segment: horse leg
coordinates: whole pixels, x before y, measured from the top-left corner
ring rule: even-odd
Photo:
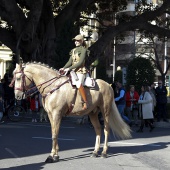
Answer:
[[[54,120],[51,119],[53,118],[49,116],[50,121],[51,125],[52,135],[52,149],[50,154],[46,160],[45,162],[48,163],[58,162],[59,161],[58,150],[59,152],[58,139],[59,129],[61,121],[61,118],[57,116]]]
[[[110,131],[109,124],[109,114],[101,114],[103,115],[104,123],[104,135],[105,137],[103,149],[101,156],[101,157],[106,158],[107,157],[108,143],[109,129]],[[103,111],[102,113],[104,113]]]
[[[95,149],[94,150],[91,157],[97,157],[98,156],[98,152],[100,148],[100,144],[101,134],[101,127],[98,117],[98,112],[92,112],[89,114],[90,120],[91,122],[94,127],[94,128],[96,135]]]

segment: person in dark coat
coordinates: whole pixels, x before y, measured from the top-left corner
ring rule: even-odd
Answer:
[[[115,98],[115,102],[117,106],[119,112],[123,120],[128,124],[130,125],[128,126],[132,126],[132,122],[131,121],[124,113],[125,108],[126,104],[126,95],[125,95],[126,93],[124,88],[123,87],[121,82],[119,80],[116,84],[116,86],[118,89],[118,94]]]
[[[0,94],[0,123],[3,123],[5,121],[2,121],[4,110],[4,102],[2,96]]]
[[[159,80],[158,83],[158,87],[156,89],[156,95],[157,107],[158,111],[157,116],[157,120],[158,122],[162,119],[160,118],[163,118],[163,121],[168,122],[167,117],[167,107],[166,109],[167,101],[167,90],[165,86],[163,84],[161,80]]]

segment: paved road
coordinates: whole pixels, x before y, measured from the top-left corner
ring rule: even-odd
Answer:
[[[149,129],[145,128],[143,133],[136,133],[136,127],[132,128],[133,132],[132,133],[133,138],[126,140],[115,140],[114,136],[110,134],[109,142],[108,158],[104,159],[99,157],[97,158],[90,158],[91,153],[93,150],[95,139],[94,130],[87,125],[89,124],[80,125],[76,124],[72,119],[65,119],[62,121],[59,138],[60,152],[59,154],[60,158],[60,162],[51,164],[45,164],[44,162],[48,156],[51,149],[51,132],[49,123],[39,123],[21,122],[17,123],[7,122],[4,124],[0,124],[0,169],[5,170],[38,170],[42,169],[47,170],[59,169],[66,170],[74,170],[78,169],[83,170],[104,170],[102,169],[111,170],[155,170],[157,169],[170,170],[170,128],[168,127],[164,128],[158,127],[150,134]]]

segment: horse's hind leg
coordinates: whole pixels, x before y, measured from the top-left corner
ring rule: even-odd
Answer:
[[[100,148],[100,144],[101,134],[101,127],[98,117],[98,112],[92,112],[89,114],[90,120],[91,122],[94,127],[94,128],[96,135],[95,149],[94,150],[91,157],[97,157],[98,156],[98,152]]]
[[[107,157],[108,143],[109,129],[110,131],[109,122],[109,113],[105,112],[101,112],[105,114],[101,114],[103,115],[104,123],[104,135],[105,137],[103,149],[101,156],[101,157],[106,158]]]

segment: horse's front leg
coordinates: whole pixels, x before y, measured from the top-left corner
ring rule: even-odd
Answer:
[[[49,117],[51,125],[52,135],[52,149],[50,154],[46,160],[45,162],[48,163],[58,162],[59,160],[58,152],[59,150],[58,139],[59,129],[61,121],[61,117],[60,119],[57,115],[57,118],[53,120]]]
[[[100,144],[101,134],[101,127],[98,117],[98,113],[97,112],[95,113],[91,113],[89,114],[90,120],[92,124],[94,127],[94,129],[96,133],[96,137],[95,148],[93,152],[91,157],[97,157],[98,156],[98,152],[100,148]]]

